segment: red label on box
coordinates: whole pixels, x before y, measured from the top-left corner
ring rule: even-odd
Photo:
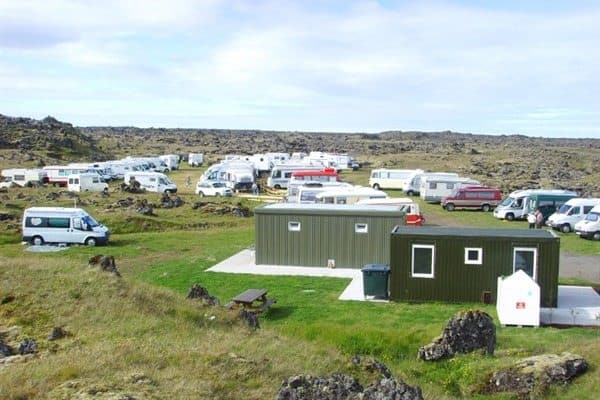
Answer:
[[[516,309],[525,309],[526,307],[526,303],[524,302],[516,302]]]

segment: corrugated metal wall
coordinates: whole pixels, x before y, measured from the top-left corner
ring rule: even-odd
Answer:
[[[558,279],[559,241],[527,238],[485,237],[416,236],[393,234],[391,240],[391,269],[390,284],[391,298],[395,300],[418,301],[481,302],[483,291],[491,292],[491,300],[495,302],[497,295],[497,276],[510,276],[513,272],[513,248],[518,247],[536,247],[538,251],[538,260],[537,281],[541,289],[541,306],[546,307],[556,307]],[[413,244],[434,244],[435,248],[434,278],[417,278],[411,276],[411,253]],[[483,265],[465,265],[464,260],[464,247],[483,248]]]
[[[331,215],[281,214],[256,213],[256,264],[277,265],[312,266],[326,267],[329,259],[335,260],[335,266],[339,268],[361,268],[366,264],[376,263],[389,264],[390,250],[390,234],[394,227],[403,221],[403,216],[377,216]],[[355,223],[368,223],[368,233],[355,233]],[[297,232],[289,232],[288,227],[289,221],[301,222],[301,230]]]

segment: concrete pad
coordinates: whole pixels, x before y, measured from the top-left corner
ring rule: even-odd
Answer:
[[[595,290],[590,287],[572,286],[558,286],[558,295],[557,308],[542,308],[540,311],[540,323],[548,325],[566,325],[589,326],[600,327],[600,296]]]

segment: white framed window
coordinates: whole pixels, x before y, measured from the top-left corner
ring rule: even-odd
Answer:
[[[513,273],[520,269],[527,273],[533,279],[537,282],[537,248],[533,247],[515,247],[513,250]]]
[[[465,264],[476,265],[480,265],[482,264],[483,256],[483,249],[481,248],[467,247],[465,248],[464,257],[464,262]]]
[[[364,223],[356,223],[355,226],[355,233],[368,233],[368,224]]]
[[[301,223],[296,221],[289,221],[288,224],[288,231],[294,232],[298,232],[301,231]]]
[[[412,272],[412,277],[427,278],[434,278],[435,252],[435,245],[413,244],[412,247],[412,256],[411,260]]]

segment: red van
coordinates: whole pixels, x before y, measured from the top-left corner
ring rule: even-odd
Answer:
[[[498,205],[502,199],[502,193],[500,189],[480,186],[467,186],[458,188],[449,196],[443,198],[441,204],[447,211],[452,211],[456,209],[480,209],[486,212],[489,211]]]

